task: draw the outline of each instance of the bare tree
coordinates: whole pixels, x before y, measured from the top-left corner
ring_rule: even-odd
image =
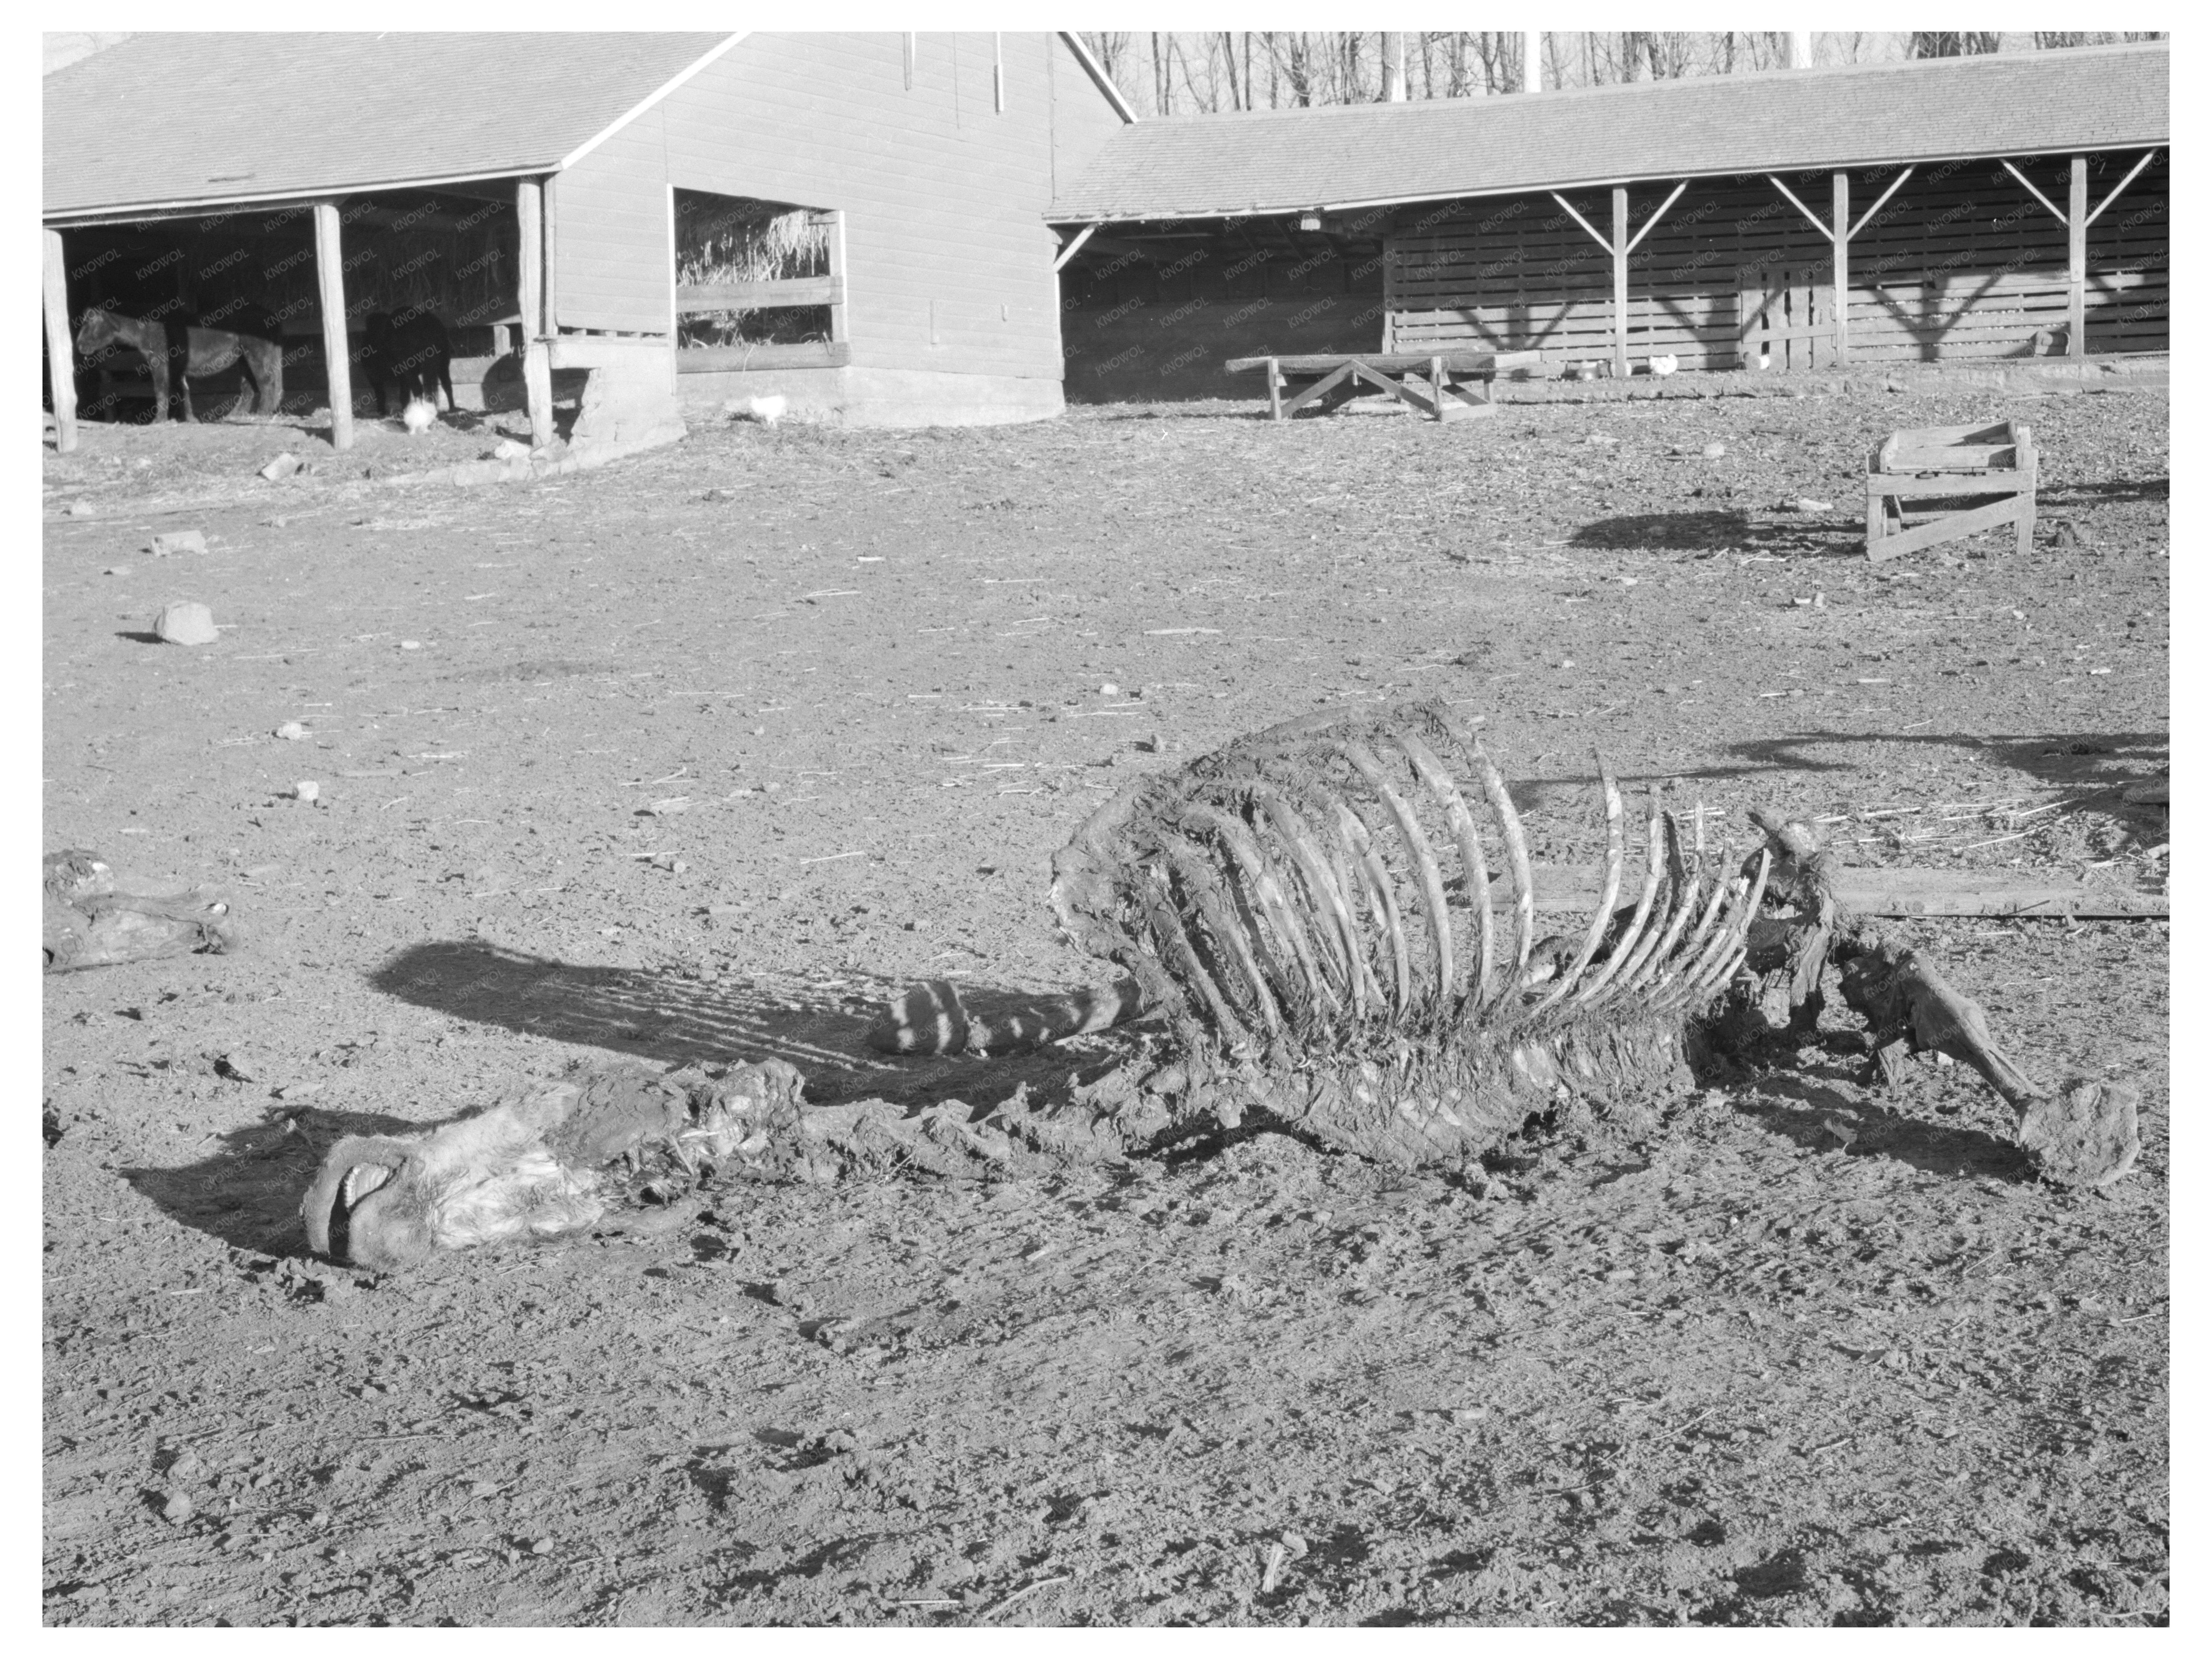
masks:
[[[1130,37],[1129,32],[1079,32],[1079,37],[1111,81],[1126,94],[1132,90],[1126,78]]]
[[[2037,50],[2063,49],[2080,46],[2166,39],[2166,32],[2057,31],[2035,31],[2033,37]]]
[[[2002,35],[1993,32],[1915,32],[1911,34],[1908,56],[1923,58],[1989,54],[1999,51]]]
[[[1133,33],[1087,31],[1080,37],[1108,75],[1134,102],[1162,115],[1373,101],[1383,94],[1385,51],[1379,33],[1362,31],[1159,32],[1147,35],[1152,82],[1147,92]],[[1789,35],[1778,31],[1552,31],[1543,40],[1546,83],[1561,88],[1767,71],[1789,63]],[[1407,36],[1407,96],[1427,99],[1471,97],[1520,91],[1524,59],[1518,32],[1431,31]],[[1819,61],[1832,64],[1994,52],[2006,43],[2045,50],[2165,38],[2163,32],[2045,31],[2018,33],[1940,32],[1880,33],[1838,31],[1816,36]]]

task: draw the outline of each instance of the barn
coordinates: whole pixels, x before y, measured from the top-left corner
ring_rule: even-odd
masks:
[[[1064,271],[1068,394],[1082,400],[1231,395],[1221,360],[1241,356],[1486,349],[1542,351],[1547,367],[1583,361],[1626,373],[1662,354],[1686,368],[1731,371],[2045,356],[2083,361],[2166,351],[2169,314],[2168,50],[2163,42],[1651,82],[1577,90],[1146,120],[1119,130],[1057,200],[1053,222],[1080,246]]]
[[[44,82],[45,296],[49,363],[70,362],[73,325],[88,307],[278,337],[288,407],[331,409],[333,442],[349,444],[368,317],[436,314],[453,342],[455,397],[465,404],[526,406],[540,442],[568,424],[556,407],[574,404],[572,443],[634,444],[678,430],[681,415],[744,392],[782,392],[795,409],[853,423],[956,423],[1036,419],[1063,406],[1053,198],[1132,116],[1078,40],[1067,33],[153,33],[135,35],[57,70]],[[131,362],[111,356],[54,382],[59,441],[72,443],[76,408],[109,416],[149,388]]]

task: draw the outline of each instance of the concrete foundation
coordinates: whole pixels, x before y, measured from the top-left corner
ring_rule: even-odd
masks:
[[[623,453],[684,436],[686,429],[676,400],[673,352],[666,336],[562,335],[552,343],[552,365],[556,382],[563,371],[586,370],[577,418],[567,438],[572,453],[618,446]]]
[[[887,428],[1000,424],[1048,419],[1064,412],[1063,388],[1056,379],[848,366],[678,374],[676,397],[683,411],[695,417],[719,414],[726,402],[752,396],[781,395],[787,399],[789,418],[851,427]]]

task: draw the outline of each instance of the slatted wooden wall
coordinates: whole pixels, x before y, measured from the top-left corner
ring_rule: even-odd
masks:
[[[1875,362],[2064,354],[2068,301],[2065,227],[1996,161],[1979,161],[1920,168],[1850,244],[1848,333],[1853,360]],[[1754,367],[1763,343],[1774,368],[1814,366],[1829,361],[1833,301],[1830,243],[1765,177],[1695,182],[1631,255],[1629,296],[1631,358],[1671,352],[1687,368]],[[1386,349],[1405,351],[1459,344],[1544,349],[1566,360],[1608,356],[1613,328],[1611,257],[1548,195],[1450,204],[1401,211],[1388,241]],[[2087,339],[2092,352],[2166,349],[2167,166],[2161,156],[2090,228]],[[2089,198],[2094,207],[2139,157],[2124,154],[2092,157]],[[2067,163],[2062,157],[2021,168],[2062,209],[2067,201]],[[1785,179],[1806,205],[1825,218],[1831,210],[1830,176],[1825,173]],[[1612,229],[1609,191],[1571,192],[1567,200],[1601,232]],[[1853,175],[1852,215],[1863,214],[1897,174],[1895,169]],[[1630,222],[1641,227],[1672,185],[1632,187]]]
[[[2086,337],[2090,352],[2160,351],[2169,349],[2170,157],[2163,152],[2090,228],[2087,240],[2087,311]],[[2125,155],[2092,158],[2088,185],[2092,209],[2133,164]]]

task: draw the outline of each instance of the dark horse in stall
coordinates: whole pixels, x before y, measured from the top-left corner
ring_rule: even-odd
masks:
[[[137,351],[147,362],[153,387],[157,422],[168,419],[171,386],[176,386],[184,421],[193,422],[190,380],[240,365],[255,396],[257,412],[265,416],[277,414],[282,400],[283,349],[275,340],[249,334],[188,325],[174,320],[129,318],[95,307],[85,311],[76,341],[76,351],[85,359],[111,345],[120,344]]]
[[[438,387],[442,384],[448,410],[458,408],[450,376],[451,342],[446,327],[435,315],[426,311],[410,313],[397,319],[389,313],[371,313],[365,320],[364,365],[376,397],[379,416],[388,414],[387,394],[393,385],[410,400],[419,395],[434,406]]]

